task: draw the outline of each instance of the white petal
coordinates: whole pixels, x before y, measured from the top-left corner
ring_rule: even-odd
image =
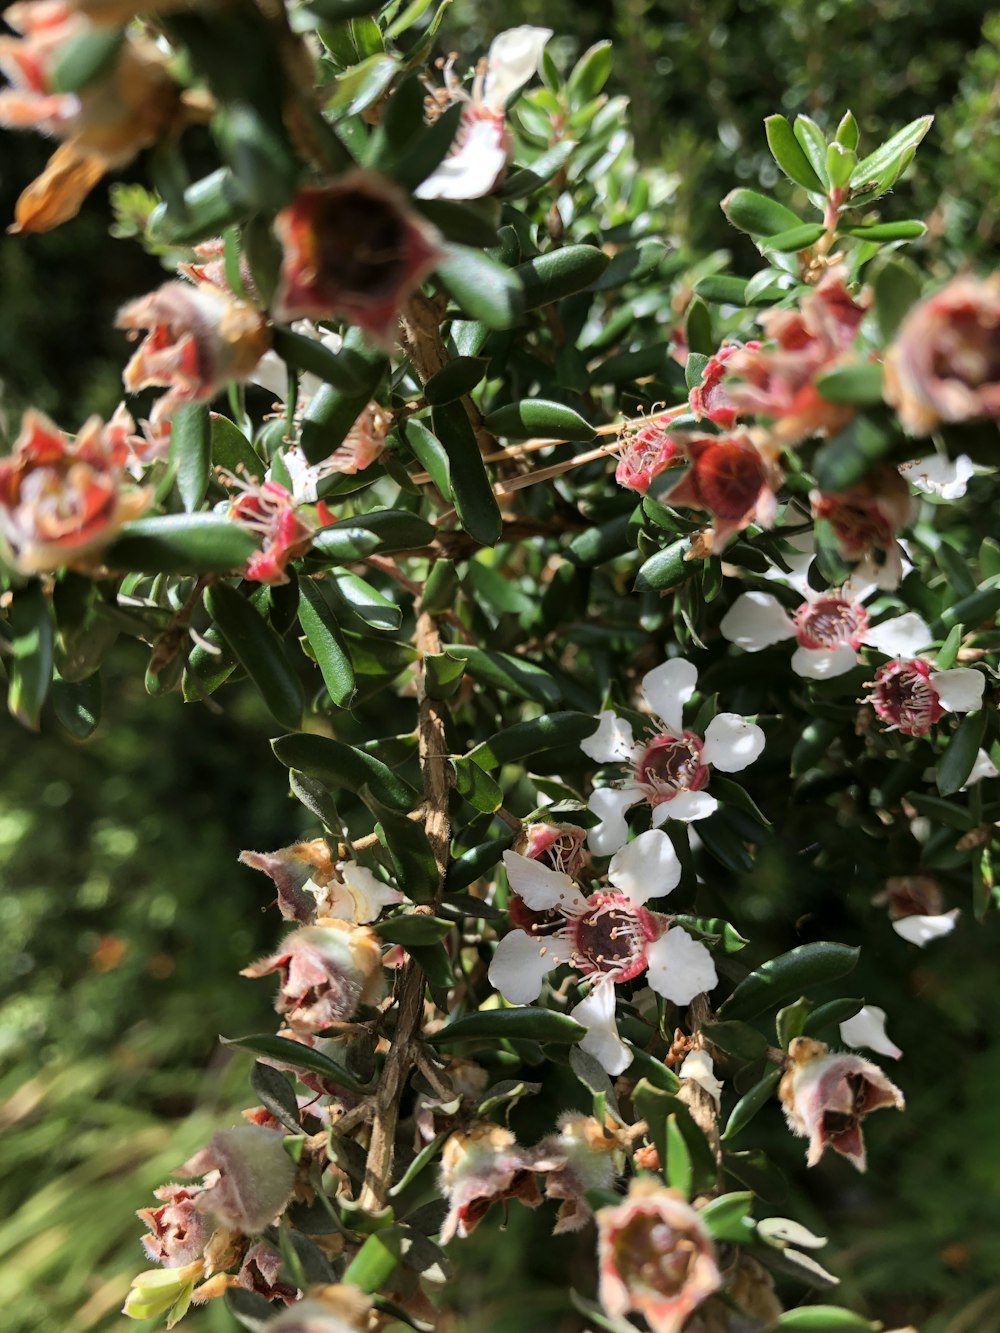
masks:
[[[682,658],[674,658],[655,668],[644,676],[641,685],[642,692],[650,708],[664,723],[667,731],[680,736],[682,729],[682,707],[692,696],[696,688],[698,672],[693,664]]]
[[[956,908],[940,915],[911,915],[892,922],[892,927],[902,938],[921,947],[933,940],[949,934],[955,927],[960,909]]]
[[[982,780],[998,776],[998,769],[985,750],[979,749],[972,769],[962,791]]]
[[[420,199],[472,200],[483,197],[492,191],[505,171],[508,160],[507,145],[503,125],[486,119],[470,122],[466,129],[466,136],[459,150],[447,156],[413,193]]]
[[[704,746],[701,757],[703,761],[727,773],[740,771],[756,760],[764,748],[765,738],[762,730],[742,717],[732,713],[721,713],[714,718],[706,729]]]
[[[848,645],[841,645],[834,649],[815,649],[798,647],[792,657],[791,665],[796,674],[804,678],[818,680],[831,679],[849,672],[857,663],[858,659],[856,652]]]
[[[683,791],[670,800],[654,807],[652,821],[655,827],[659,828],[669,819],[687,823],[709,817],[718,809],[718,801],[708,793],[703,791]]]
[[[598,983],[587,996],[570,1011],[570,1016],[590,1030],[580,1043],[581,1049],[598,1061],[607,1073],[614,1076],[622,1073],[631,1063],[634,1056],[618,1035],[615,1012],[616,998],[614,986],[609,983]]]
[[[314,887],[319,904],[319,914],[366,923],[373,921],[378,917],[383,907],[402,902],[405,896],[396,888],[388,886],[381,881],[367,868],[352,861],[338,863],[336,867],[344,882],[340,885],[334,881],[323,887]]]
[[[489,982],[512,1004],[529,1004],[539,995],[546,974],[567,959],[562,955],[568,951],[563,942],[550,937],[541,938],[530,936],[524,931],[516,929],[507,934],[500,942],[488,969]]]
[[[894,617],[868,629],[864,635],[863,642],[890,657],[912,657],[934,640],[933,635],[925,620],[916,613],[908,612],[898,617]]]
[[[749,652],[754,652],[795,636],[793,621],[779,601],[769,593],[750,591],[739,596],[720,623],[720,631],[729,641]]]
[[[552,29],[522,25],[500,33],[491,44],[488,55],[485,94],[485,102],[494,111],[502,111],[511,96],[534,76],[544,47],[552,34]]]
[[[711,952],[700,942],[696,941],[682,928],[674,926],[647,947],[648,970],[647,975],[650,985],[660,995],[678,1005],[687,1005],[695,996],[713,989],[719,981]]]
[[[588,847],[595,855],[602,856],[611,855],[619,850],[628,840],[628,828],[625,818],[625,811],[641,799],[641,795],[634,787],[616,788],[607,787],[594,790],[591,794],[588,804],[589,809],[601,818],[601,822],[588,830]]]
[[[629,759],[634,744],[632,728],[629,722],[621,718],[613,711],[607,710],[599,713],[597,730],[590,736],[581,742],[580,748],[586,756],[598,763],[624,762]]]
[[[682,1080],[687,1079],[696,1083],[713,1098],[717,1105],[721,1105],[722,1082],[715,1077],[713,1062],[705,1049],[696,1049],[688,1053],[678,1071],[678,1075]]]
[[[981,706],[985,683],[985,675],[970,668],[955,668],[945,671],[931,673],[929,678],[943,708],[952,712],[968,712],[976,710]]]
[[[886,1032],[886,1013],[881,1007],[865,1005],[855,1016],[839,1025],[841,1040],[847,1045],[853,1048],[866,1048],[893,1059],[901,1058],[902,1050],[891,1041]]]
[[[651,829],[627,844],[613,856],[608,871],[608,880],[635,905],[641,905],[650,898],[664,896],[676,886],[680,878],[681,867],[670,838],[659,829]]]
[[[571,877],[564,873],[555,871],[536,860],[511,851],[504,851],[503,860],[511,888],[522,898],[529,909],[536,911],[581,907],[584,900]]]
[[[957,499],[965,494],[968,481],[974,474],[975,468],[970,457],[962,455],[953,460],[937,454],[901,465],[900,470],[915,488],[925,493],[937,495],[945,499]]]

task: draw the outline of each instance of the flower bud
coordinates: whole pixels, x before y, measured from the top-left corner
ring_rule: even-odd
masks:
[[[530,1207],[538,1207],[541,1198],[532,1170],[531,1155],[517,1145],[514,1134],[489,1121],[479,1121],[469,1131],[453,1133],[445,1143],[441,1159],[441,1188],[449,1203],[449,1212],[440,1230],[440,1241],[444,1245],[455,1236],[465,1238],[476,1228],[494,1202],[514,1198]]]
[[[619,1205],[600,1209],[596,1215],[598,1230],[599,1301],[611,1317],[621,1317],[634,1310],[643,1315],[653,1333],[679,1333],[691,1313],[722,1285],[710,1236],[695,1210],[676,1193],[649,1180],[632,1180],[627,1198]]]
[[[13,564],[23,573],[31,574],[67,566],[85,569],[94,563],[95,554],[114,537],[124,523],[138,516],[149,504],[150,492],[128,485],[125,470],[127,447],[113,441],[99,417],[90,418],[73,442],[44,415],[30,408],[23,416],[22,427],[11,455],[0,462],[0,534],[10,551]]]
[[[240,975],[258,977],[278,971],[281,985],[274,1006],[293,1028],[317,1033],[334,1023],[347,1021],[353,1016],[359,1004],[376,1004],[383,993],[381,950],[377,936],[368,928],[332,918],[321,918],[315,925],[302,927],[288,936],[275,954],[244,969]]]
[[[210,1141],[178,1169],[178,1174],[185,1176],[207,1176],[203,1186],[196,1194],[195,1205],[200,1212],[209,1212],[222,1226],[246,1235],[258,1234],[273,1222],[290,1200],[297,1169],[283,1147],[283,1134],[251,1124],[244,1124],[216,1133]]]
[[[148,1270],[137,1275],[133,1280],[122,1313],[131,1318],[144,1320],[167,1313],[166,1328],[170,1328],[180,1320],[188,1310],[195,1285],[203,1275],[204,1263],[199,1260],[181,1268]]]
[[[902,576],[902,558],[897,538],[898,533],[912,521],[916,508],[908,486],[895,467],[884,463],[871,470],[860,483],[844,491],[827,493],[812,491],[809,498],[814,519],[824,520],[830,524],[840,554],[847,562],[866,561],[877,578],[879,587],[894,588]],[[876,552],[883,552],[882,562],[876,562]]]
[[[811,1167],[817,1164],[828,1146],[848,1159],[862,1172],[867,1168],[861,1122],[869,1112],[887,1107],[905,1108],[903,1093],[871,1062],[858,1056],[830,1052],[826,1044],[800,1036],[790,1043],[787,1065],[779,1086],[779,1093],[789,1127],[794,1135],[810,1138],[806,1164]]]

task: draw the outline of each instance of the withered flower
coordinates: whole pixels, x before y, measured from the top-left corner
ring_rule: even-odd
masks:
[[[194,1205],[201,1212],[207,1212],[223,1226],[246,1235],[258,1234],[271,1224],[290,1200],[297,1168],[283,1147],[283,1133],[249,1124],[243,1124],[217,1134],[177,1170],[181,1176],[204,1176],[203,1187],[195,1193]]]
[[[509,1130],[488,1121],[478,1121],[466,1132],[454,1132],[445,1143],[441,1159],[441,1188],[449,1203],[449,1211],[440,1231],[440,1242],[445,1244],[456,1236],[463,1238],[470,1235],[495,1202],[516,1199],[530,1207],[537,1207],[542,1201],[533,1172],[531,1154],[520,1147]]]

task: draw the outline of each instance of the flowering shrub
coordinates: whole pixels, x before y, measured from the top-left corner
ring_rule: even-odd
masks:
[[[276,982],[276,1031],[226,1037],[253,1056],[254,1105],[201,1149],[138,1208],[154,1270],[137,1275],[124,1313],[176,1323],[192,1305],[222,1299],[244,1327],[327,1332],[385,1326],[435,1327],[452,1250],[503,1209],[549,1209],[554,1232],[592,1230],[593,1278],[573,1299],[596,1327],[868,1329],[864,1317],[813,1299],[837,1280],[801,1250],[822,1243],[796,1221],[772,1215],[775,1177],[798,1156],[733,1145],[759,1114],[809,1139],[808,1166],[835,1172],[826,1147],[865,1170],[864,1117],[905,1101],[877,1064],[830,1041],[898,1058],[882,1008],[842,993],[859,948],[809,936],[778,957],[763,956],[735,883],[787,860],[805,883],[871,882],[880,947],[928,944],[992,905],[1000,554],[988,541],[970,565],[950,541],[950,506],[988,484],[1000,412],[996,275],[929,282],[901,251],[925,226],[880,214],[931,123],[921,118],[863,156],[850,112],[829,139],[808,117],[767,119],[767,144],[802,210],[741,187],[721,207],[764,261],[753,277],[678,268],[629,150],[622,103],[604,97],[611,50],[600,43],[563,73],[539,27],[501,33],[476,72],[428,67],[445,7],[326,0],[320,5],[118,7],[23,0],[3,52],[14,81],[0,114],[55,133],[103,172],[156,142],[144,239],[177,273],[123,307],[118,325],[143,339],[122,372],[128,393],[161,388],[139,436],[128,406],[70,439],[33,411],[0,470],[3,637],[10,709],[29,729],[59,723],[83,739],[99,724],[94,685],[113,630],[149,645],[148,688],[213,708],[244,678],[271,716],[273,754],[310,823],[310,838],[239,858],[268,877],[290,931],[242,975]],[[17,210],[22,231],[57,226],[75,213],[81,181],[50,176]],[[191,181],[180,128],[199,116],[209,121],[219,164]],[[108,99],[118,147],[95,138]]]

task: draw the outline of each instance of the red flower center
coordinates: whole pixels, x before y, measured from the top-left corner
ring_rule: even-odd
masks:
[[[653,916],[643,908],[634,906],[619,893],[595,893],[588,900],[586,910],[572,922],[573,933],[574,965],[586,975],[600,974],[613,976],[616,982],[624,982],[641,974],[647,966],[646,945],[657,936],[657,928]]]
[[[698,791],[708,781],[709,767],[700,761],[704,742],[693,733],[685,732],[679,737],[664,733],[653,738],[647,745],[635,767],[636,780],[650,805],[657,805],[672,798],[682,791]]]
[[[532,936],[541,937],[552,935],[563,928],[566,924],[565,916],[556,909],[530,909],[519,895],[511,893],[507,906],[508,913],[513,924]]]
[[[693,464],[693,472],[704,506],[713,514],[723,519],[740,520],[753,511],[766,484],[766,475],[763,460],[752,446],[743,446],[732,441],[721,440],[700,450]]]
[[[899,729],[903,735],[922,735],[942,716],[943,710],[938,695],[930,681],[930,665],[921,659],[892,661],[879,668],[875,676],[872,692],[868,697],[880,719]]]
[[[849,559],[862,556],[874,548],[887,549],[893,544],[895,530],[877,502],[858,499],[850,501],[839,500],[835,497],[823,496],[815,507],[816,517],[825,519],[831,526],[843,554]]]
[[[797,640],[801,647],[816,649],[831,649],[845,645],[857,649],[868,626],[868,617],[863,605],[840,596],[831,596],[801,604],[793,618]]]
[[[630,1288],[643,1288],[665,1298],[672,1298],[680,1294],[687,1280],[696,1251],[691,1239],[678,1233],[663,1219],[640,1212],[623,1225],[614,1238],[613,1245],[616,1267],[623,1282]]]

